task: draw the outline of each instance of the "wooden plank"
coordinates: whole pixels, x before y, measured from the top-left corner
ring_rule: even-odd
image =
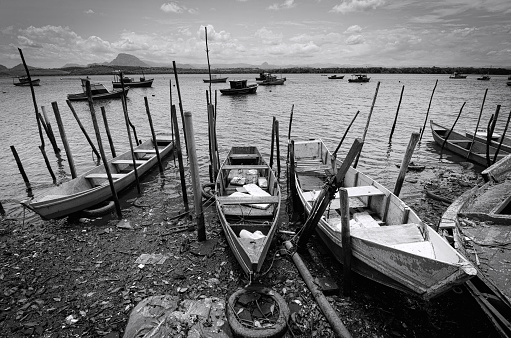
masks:
[[[133,160],[117,160],[110,162],[113,164],[127,164],[131,165],[133,164]],[[147,162],[147,160],[135,160],[135,162],[138,166],[139,165],[143,164]]]
[[[156,153],[156,150],[154,149],[134,149],[133,152],[136,153]]]
[[[354,213],[353,215],[353,219],[361,225],[362,227],[369,228],[379,227],[380,226],[378,222],[370,215],[366,212],[362,212],[358,213]]]
[[[351,231],[352,236],[387,245],[392,245],[408,243],[420,242],[424,241],[422,234],[417,225],[411,223],[409,224],[395,225],[365,228],[352,228]]]
[[[260,155],[258,154],[231,154],[230,153],[229,158],[236,159],[255,159],[260,157]]]
[[[350,187],[345,189],[348,191],[348,195],[351,199],[351,197],[374,196],[378,196],[385,195],[384,193],[374,186],[359,186],[355,187]]]
[[[237,170],[238,169],[266,169],[270,167],[266,165],[227,165],[227,164],[221,167],[221,169]]]
[[[90,179],[107,179],[108,177],[106,173],[94,173],[86,176],[85,177],[85,178]],[[112,173],[111,175],[113,179],[118,179],[122,178],[126,176],[126,174],[118,174]]]
[[[277,203],[281,200],[279,196],[265,196],[261,197],[251,196],[246,195],[249,197],[242,197],[244,198],[237,197],[221,196],[217,196],[216,199],[219,203],[224,205],[245,204],[260,204]]]

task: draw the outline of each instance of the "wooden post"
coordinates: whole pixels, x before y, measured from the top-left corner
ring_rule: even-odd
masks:
[[[341,240],[342,240],[343,268],[343,294],[346,296],[351,296],[352,289],[351,268],[351,262],[352,250],[351,246],[350,225],[349,202],[348,193],[345,188],[339,188],[340,198],[341,222],[342,227],[341,232],[342,236]]]
[[[177,90],[179,102],[178,101],[183,127],[183,133],[185,140],[185,147],[188,157],[187,140],[186,131],[184,128],[184,114],[183,109],[181,96],[179,83],[177,69],[175,61],[173,61],[173,69],[175,77]]]
[[[194,189],[194,196],[195,212],[197,223],[198,241],[206,241],[206,236],[205,225],[202,201],[202,189],[200,181],[199,167],[197,158],[195,140],[194,136],[192,116],[191,112],[184,112],[185,122],[185,126],[184,126],[187,131],[188,142],[189,152],[190,169],[192,178],[192,182]]]
[[[38,121],[44,130],[54,149],[55,154],[58,156],[60,156],[60,150],[56,145],[55,140],[52,141],[49,130],[43,117],[40,113],[37,113],[37,117]]]
[[[499,144],[497,148],[494,157],[493,162],[494,164],[497,160],[499,152],[500,152],[501,146],[503,142],[509,125],[511,117],[511,110],[510,112],[507,119],[506,124],[501,136]]]
[[[289,122],[288,131],[288,138],[287,136],[288,142],[288,148],[287,157],[286,161],[289,162],[290,152],[290,145],[291,133],[292,123],[293,117],[294,105],[293,103],[291,110],[290,118]]]
[[[153,140],[153,144],[155,148],[157,159],[158,161],[160,174],[163,175],[164,172],[162,164],[157,141],[156,136],[153,125],[151,116],[148,102],[147,97],[144,97],[144,100],[149,123],[152,136]]]
[[[209,145],[210,159],[212,167],[211,173],[210,182],[214,182],[219,170],[219,166],[216,147],[215,148],[216,140],[216,134],[215,130],[216,120],[214,111],[214,107],[211,103],[208,106],[208,117],[209,141]]]
[[[459,118],[466,103],[467,102],[464,102],[460,110],[456,119],[451,128],[447,134],[441,147],[441,157],[445,145],[447,141],[457,122]]]
[[[281,167],[280,160],[280,156],[279,137],[279,124],[278,120],[275,120],[275,142],[276,152],[277,172],[277,178],[281,179],[280,178]]]
[[[369,125],[374,107],[378,92],[380,84],[379,80],[376,87],[376,89],[375,94],[373,100],[370,110],[367,120],[362,139],[362,145],[365,141],[365,140]],[[356,168],[358,164],[359,159],[361,154],[361,149],[353,165],[353,168]]]
[[[67,159],[68,159],[70,169],[72,177],[76,179],[77,175],[72,154],[69,146],[61,117],[57,103],[58,102],[51,102],[52,106],[56,119],[60,134],[65,150]]]
[[[270,161],[269,164],[270,168],[273,168],[273,163],[274,149],[275,131],[275,123],[276,119],[274,116],[272,119],[271,142],[270,157]]]
[[[113,158],[117,157],[112,138],[109,128],[108,122],[105,109],[103,105],[102,107],[100,107],[102,115],[104,125],[109,143],[110,148],[112,156],[112,158]]]
[[[129,118],[127,104],[127,100],[126,102],[127,95],[125,91],[124,80],[123,73],[119,71],[119,75],[122,91],[123,91],[123,95],[121,97],[121,101],[125,117],[127,120],[128,125],[133,129],[133,135],[135,140],[135,144],[138,146],[141,142],[138,138],[135,126],[134,126]],[[138,186],[138,173],[137,175],[137,188]],[[131,134],[129,134],[130,138],[130,143],[131,141]],[[139,189],[139,193],[140,193],[140,189],[138,188]]]
[[[27,188],[30,189],[31,187],[30,183],[27,176],[25,172],[22,164],[14,145],[11,145],[10,148],[13,154],[14,158],[16,162],[21,175],[25,183]]]
[[[404,89],[405,88],[403,84],[402,88],[398,105],[393,124],[389,138],[389,143],[390,143],[394,132],[398,117],[398,115],[400,107],[402,100]]]
[[[90,85],[90,81],[87,80],[85,83],[86,87],[86,93],[88,98],[88,102],[94,128],[99,149],[100,149],[101,157],[111,190],[112,197],[114,201],[118,218],[118,219],[122,219],[122,213],[116,190],[115,188],[110,169],[104,150],[102,143],[101,137],[93,103]]]
[[[5,210],[1,202],[1,199],[0,201],[0,216],[5,216]]]
[[[421,141],[422,139],[423,133],[426,126],[427,121],[430,109],[431,104],[436,87],[437,87],[438,79],[437,79],[435,83],[435,85],[432,92],[429,103],[426,115],[424,122],[424,124],[421,130],[420,139]]]
[[[179,129],[177,119],[177,114],[176,109],[174,104],[171,108],[171,116],[173,123],[175,135],[175,143],[178,160],[180,174],[182,191],[183,196],[183,200],[185,212],[189,211],[188,199],[186,185],[184,167],[183,163],[181,147],[180,142]]]
[[[78,125],[92,149],[98,159],[98,161],[101,157],[100,153],[99,153],[91,139],[86,131],[77,114],[71,102],[72,101],[66,100],[66,102],[78,124]]]
[[[44,121],[43,125],[49,139],[54,149],[55,154],[59,154],[60,153],[60,149],[57,144],[51,125],[44,106],[41,106],[41,110],[43,114],[44,120]]]
[[[171,117],[170,121],[171,135],[172,141],[174,145],[176,144],[174,138],[174,132],[172,116],[172,108],[173,104],[172,99],[172,83],[170,78],[169,81],[169,99],[171,111]],[[173,156],[174,166],[176,166],[176,156]]]
[[[466,159],[467,159],[467,161],[470,156],[471,152],[476,136],[479,126],[481,118],[483,111],[485,101],[488,90],[488,88],[487,88],[484,95],[480,111],[477,122],[473,137],[470,146]]]
[[[341,140],[338,145],[333,154],[333,157],[336,157],[336,155],[349,131],[351,127],[358,115],[360,111],[357,111],[357,112],[354,117],[353,117],[344,134]]]
[[[203,27],[205,28],[205,39],[206,45],[207,59],[208,65],[209,83],[209,100],[212,101],[212,97],[211,84],[212,79],[210,66],[209,53],[208,43],[207,36],[207,27]]]
[[[399,174],[394,189],[394,194],[399,197],[399,196],[407,170],[409,164],[416,146],[420,137],[419,133],[414,132],[412,134],[403,159],[401,165]]]
[[[497,105],[496,110],[489,122],[487,130],[486,151],[487,166],[490,166],[492,163],[490,157],[490,147],[493,135],[500,111],[501,105]]]

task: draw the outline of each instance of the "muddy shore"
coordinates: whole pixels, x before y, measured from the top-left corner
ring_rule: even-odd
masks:
[[[28,213],[25,220],[2,218],[0,225],[0,337],[122,337],[131,311],[140,301],[149,296],[167,294],[186,299],[198,299],[206,297],[228,298],[231,293],[249,283],[227,245],[213,206],[205,199],[204,205],[208,246],[198,242],[194,224],[188,217],[178,217],[183,211],[179,172],[171,161],[166,163],[164,180],[154,171],[141,180],[142,194],[137,196],[136,187],[121,195],[123,222],[111,215],[96,219],[70,218],[54,221],[42,221]],[[457,288],[428,302],[405,295],[354,275],[352,297],[344,297],[341,292],[328,293],[328,299],[353,337],[496,337],[496,332],[463,286]],[[272,288],[285,298],[294,314],[290,321],[291,328],[284,337],[334,337],[333,333],[290,258],[279,250],[290,235],[278,234],[262,269],[265,273],[257,282]],[[402,198],[423,220],[435,228],[443,212],[451,201],[481,180],[470,165],[439,165],[420,172],[409,172],[402,189]],[[302,257],[314,277],[334,279],[342,291],[342,268],[326,251],[314,235],[309,244],[309,249]],[[141,264],[136,261],[144,254],[160,254],[164,259],[154,264]],[[286,212],[282,220],[281,230],[297,231]],[[177,336],[187,337],[187,328],[183,327]]]

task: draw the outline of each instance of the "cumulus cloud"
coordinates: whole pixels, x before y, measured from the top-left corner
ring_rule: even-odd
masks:
[[[362,35],[350,35],[346,40],[346,44],[350,45],[354,45],[363,44],[365,41]]]
[[[386,2],[383,0],[343,0],[340,4],[333,7],[329,12],[336,12],[344,14],[346,13],[360,11],[365,11],[371,9],[375,9],[380,6]]]
[[[255,36],[261,39],[263,44],[270,45],[274,45],[278,44],[282,41],[283,37],[283,36],[282,32],[277,34],[268,29],[264,27],[262,27],[262,28],[255,32]]]
[[[160,8],[163,12],[168,13],[175,13],[179,14],[182,13],[187,12],[190,14],[197,14],[198,12],[197,10],[192,8],[188,8],[185,6],[179,5],[179,3],[175,2],[169,2],[171,3],[166,3],[162,4]]]
[[[321,46],[327,44],[337,44],[342,40],[342,36],[338,33],[331,33],[324,34],[317,34],[313,35],[309,34],[303,34],[296,36],[290,38],[289,40],[293,42],[300,43],[307,43],[311,41],[317,46]]]
[[[295,7],[296,5],[294,2],[294,0],[286,0],[282,3],[275,3],[271,5],[266,9],[270,10],[274,10],[289,9]]]
[[[353,25],[349,27],[348,27],[344,33],[347,34],[349,34],[358,33],[362,31],[362,28],[358,25]]]
[[[222,30],[222,31],[217,32],[212,24],[207,26],[208,42],[225,42],[230,40],[230,34],[227,32]],[[201,40],[205,41],[205,28],[206,26],[201,25],[198,30],[197,33],[197,37]]]
[[[89,9],[83,12],[87,15],[91,15],[96,13],[93,11],[94,10]]]

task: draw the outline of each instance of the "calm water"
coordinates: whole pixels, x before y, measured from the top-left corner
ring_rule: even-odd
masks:
[[[497,105],[501,105],[501,114],[497,128],[502,131],[511,108],[511,87],[506,86],[506,76],[493,76],[490,81],[478,81],[475,74],[464,80],[454,80],[445,75],[402,75],[370,74],[371,82],[364,84],[347,83],[348,74],[344,80],[330,80],[318,74],[286,74],[287,82],[282,86],[259,86],[257,94],[237,97],[225,96],[218,91],[217,101],[219,157],[223,158],[233,144],[255,145],[269,158],[272,118],[276,117],[279,122],[282,166],[285,167],[286,145],[291,109],[294,105],[291,137],[295,139],[323,138],[330,149],[334,150],[355,113],[361,111],[339,152],[347,151],[355,138],[363,136],[378,81],[380,86],[358,167],[391,188],[398,174],[396,164],[400,163],[411,134],[422,128],[433,88],[438,83],[431,105],[429,117],[446,126],[451,127],[463,103],[467,102],[456,126],[457,131],[474,131],[486,88],[489,88],[480,125],[484,128]],[[17,202],[27,197],[25,186],[9,147],[14,144],[36,195],[52,183],[38,146],[42,143],[38,133],[30,89],[13,86],[10,78],[0,78],[0,125],[1,145],[5,158],[0,163],[0,170],[3,178],[0,182],[0,199],[10,217],[22,216],[22,209]],[[41,77],[41,87],[34,87],[38,107],[45,106],[54,134],[59,135],[51,102],[57,102],[63,121],[78,175],[95,165],[91,149],[65,101],[67,94],[81,92],[79,77]],[[170,131],[170,91],[174,104],[178,104],[174,75],[156,75],[152,88],[134,88],[129,91],[128,108],[130,119],[136,127],[139,139],[145,140],[151,136],[143,97],[148,98],[153,123],[157,132]],[[207,75],[178,75],[184,111],[192,112],[201,175],[205,183],[208,179],[208,156],[206,91],[210,87],[201,80]],[[99,108],[105,108],[117,153],[128,151],[129,145],[120,99],[95,102],[101,130],[105,134]],[[414,155],[413,162],[434,166],[462,159],[446,155],[440,164],[438,148],[434,144],[428,123],[421,143]],[[45,137],[46,152],[60,181],[71,176],[65,159],[60,166],[50,144]],[[87,102],[74,102],[73,106],[90,136],[96,140]],[[403,85],[404,91],[397,123],[391,144],[389,138]],[[229,75],[229,79],[248,79],[250,83],[255,83],[256,74]],[[111,76],[93,76],[92,81],[104,83],[111,90]],[[228,83],[212,84],[212,91],[227,87]],[[63,158],[66,159],[60,137],[57,136]],[[105,135],[103,144],[108,145]]]

